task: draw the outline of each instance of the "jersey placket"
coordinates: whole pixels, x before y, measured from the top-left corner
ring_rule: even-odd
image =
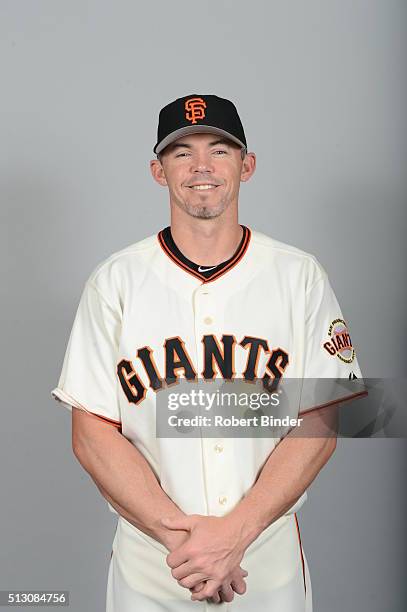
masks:
[[[233,477],[233,452],[232,439],[206,437],[205,428],[201,428],[201,437],[203,480],[205,484],[207,511],[209,515],[221,516],[229,512],[234,504],[232,487]],[[202,341],[204,335],[213,334],[218,337],[224,326],[224,313],[219,281],[215,284],[209,283],[200,285],[193,294],[194,308],[195,347],[198,360],[198,378],[203,379],[204,361],[204,354]],[[212,392],[215,388],[209,384],[208,391]],[[213,414],[208,410],[207,415],[213,418]],[[216,378],[220,373],[216,372]]]

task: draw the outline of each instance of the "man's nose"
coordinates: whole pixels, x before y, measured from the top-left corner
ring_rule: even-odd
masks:
[[[191,168],[193,172],[212,172],[213,168],[212,166],[212,162],[209,156],[205,154],[200,154],[202,155],[197,154],[192,160],[192,164]]]

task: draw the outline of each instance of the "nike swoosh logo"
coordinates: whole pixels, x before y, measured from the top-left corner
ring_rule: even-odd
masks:
[[[201,268],[201,266],[198,267],[198,272],[204,272],[215,269],[218,266],[215,266],[207,268]]]

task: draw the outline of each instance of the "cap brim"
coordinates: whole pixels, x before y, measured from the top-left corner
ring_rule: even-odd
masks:
[[[153,148],[154,153],[159,154],[163,149],[176,140],[187,135],[197,133],[209,133],[222,136],[234,142],[243,148],[247,148],[245,144],[237,138],[226,131],[213,126],[203,125],[191,125],[179,129],[173,132],[166,137]]]

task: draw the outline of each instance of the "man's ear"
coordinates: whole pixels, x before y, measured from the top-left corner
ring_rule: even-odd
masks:
[[[245,156],[242,163],[241,174],[241,181],[244,182],[250,179],[255,171],[256,167],[256,155],[252,152],[248,152]]]
[[[154,159],[150,161],[150,170],[154,180],[162,186],[167,186],[167,182],[162,164],[159,159]]]

